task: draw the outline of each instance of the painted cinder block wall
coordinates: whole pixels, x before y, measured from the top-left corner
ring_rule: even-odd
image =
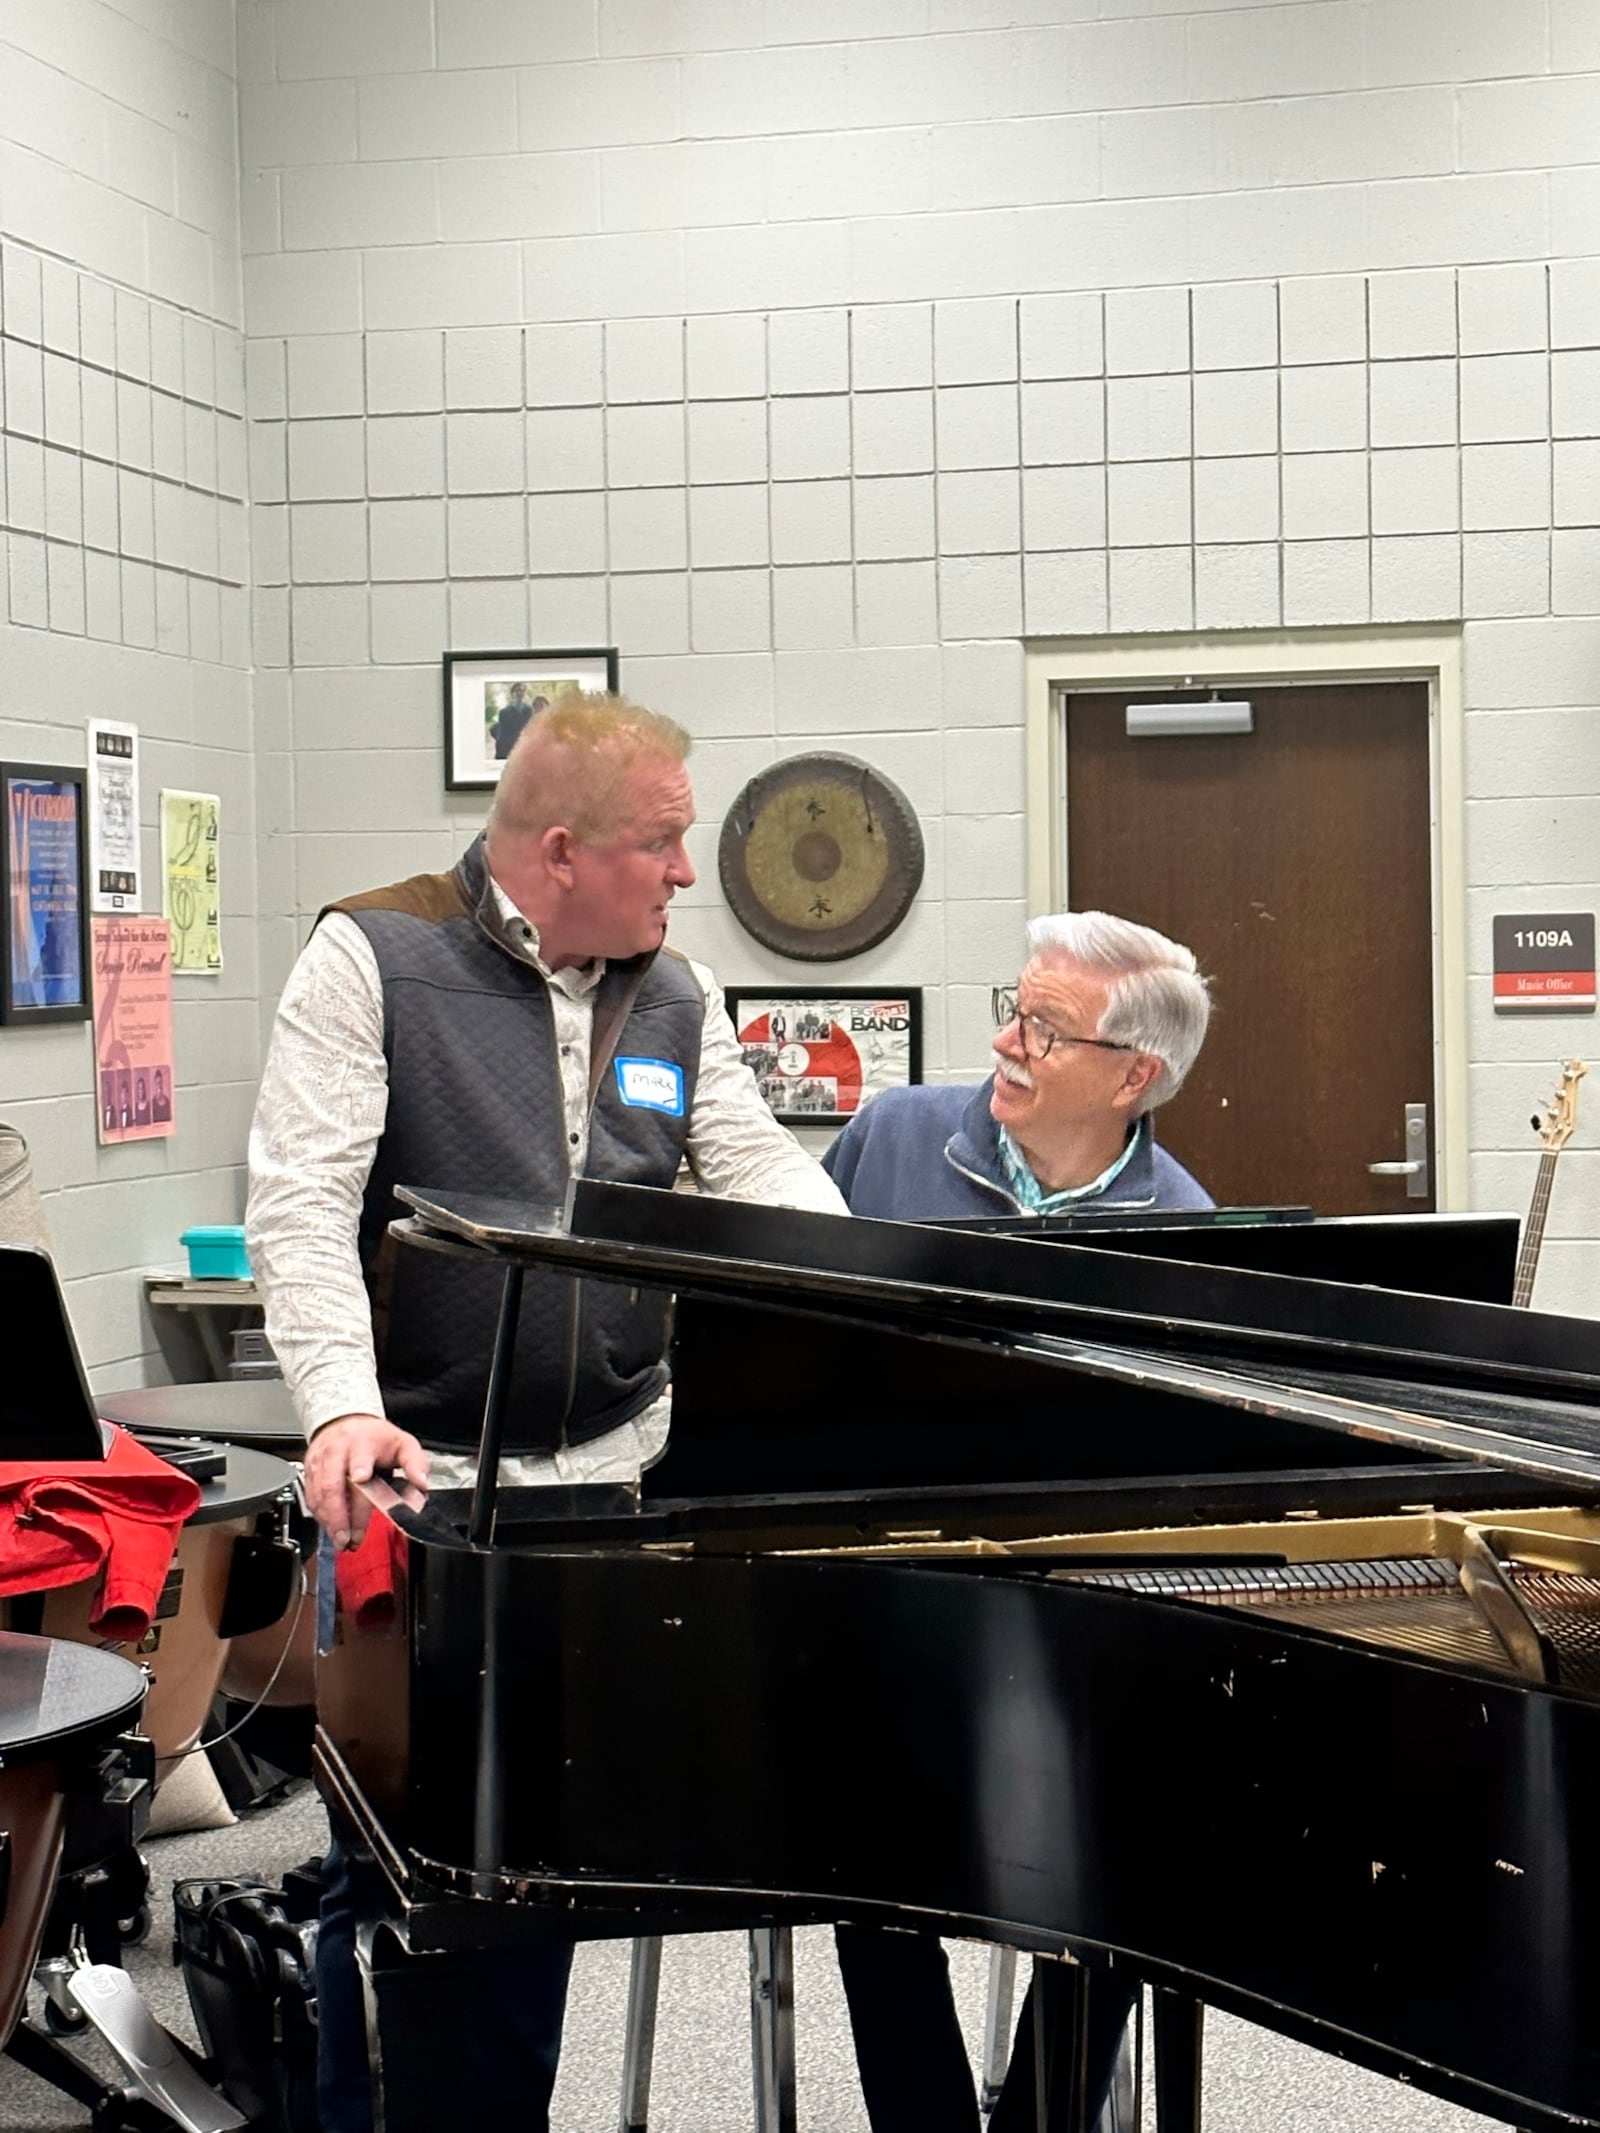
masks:
[[[0,302],[4,442],[0,505],[0,759],[82,764],[87,717],[124,717],[142,730],[145,904],[158,908],[156,796],[163,783],[221,794],[226,973],[177,985],[178,1131],[170,1141],[97,1148],[90,1026],[0,1029],[0,1117],[27,1133],[78,1335],[96,1383],[109,1389],[160,1371],[136,1270],[180,1259],[177,1236],[186,1223],[238,1218],[243,1140],[259,1064],[243,358],[239,241],[235,29],[231,0],[17,0],[0,19]]]
[[[928,885],[903,930],[837,976],[930,986],[929,1070],[962,1077],[982,1069],[988,986],[1015,967],[1023,904],[1022,638],[1065,634],[1465,619],[1471,964],[1486,968],[1491,909],[1595,906],[1600,874],[1600,11],[1588,0],[1335,0],[1244,6],[1148,0],[240,0],[240,47],[258,686],[271,692],[263,783],[294,791],[293,832],[267,876],[266,1003],[320,898],[449,855],[472,820],[440,791],[436,656],[442,647],[615,641],[629,685],[697,731],[701,874],[674,937],[737,982],[777,969],[720,906],[715,825],[744,777],[809,746],[855,748],[904,785],[928,834]],[[1494,1022],[1477,985],[1472,1023],[1472,1188],[1479,1205],[1525,1207],[1533,1167],[1527,1119],[1562,1050],[1592,1044],[1594,1023]],[[1592,1122],[1562,1161],[1541,1299],[1591,1310],[1600,1298],[1600,1160]]]
[[[929,880],[908,925],[838,977],[930,986],[929,1070],[962,1077],[982,1069],[986,986],[1013,970],[1022,916],[1023,636],[1419,620],[1466,621],[1469,945],[1482,973],[1491,911],[1600,901],[1600,247],[1595,152],[1600,16],[1589,0],[1334,0],[1235,7],[1110,0],[238,0],[236,48],[227,0],[18,0],[0,34],[0,209],[7,443],[0,747],[74,759],[88,712],[123,710],[145,730],[147,833],[160,782],[217,786],[227,803],[228,974],[179,988],[185,1132],[166,1149],[96,1151],[83,1031],[0,1037],[0,1108],[33,1134],[91,1362],[107,1384],[148,1367],[133,1267],[168,1256],[179,1219],[232,1216],[259,1035],[311,913],[329,893],[449,859],[476,818],[441,792],[437,659],[443,647],[615,640],[629,685],[693,725],[704,828],[677,938],[736,982],[781,971],[727,919],[715,887],[715,822],[752,769],[808,745],[854,747],[902,783],[925,822]],[[1475,1199],[1526,1204],[1531,1103],[1594,1025],[1494,1021],[1478,999],[1471,1024]],[[1592,1117],[1562,1164],[1542,1299],[1592,1309],[1600,1292],[1600,1167]],[[248,424],[237,361],[248,328]]]

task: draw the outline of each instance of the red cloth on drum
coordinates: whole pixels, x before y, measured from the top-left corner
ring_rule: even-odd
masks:
[[[335,1559],[335,1580],[340,1606],[358,1632],[386,1627],[394,1618],[405,1555],[405,1538],[388,1518],[375,1511],[361,1542],[356,1548],[337,1552]]]
[[[90,1623],[108,1642],[137,1642],[148,1633],[181,1527],[202,1500],[199,1485],[115,1426],[105,1461],[0,1461],[0,1595],[35,1592],[80,1582],[105,1571]]]

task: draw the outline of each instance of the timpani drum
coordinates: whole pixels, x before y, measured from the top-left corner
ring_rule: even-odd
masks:
[[[102,1417],[134,1429],[143,1441],[159,1452],[162,1436],[197,1437],[289,1461],[299,1461],[305,1444],[285,1383],[280,1380],[225,1381],[137,1388],[99,1398]],[[280,1619],[231,1638],[220,1683],[223,1693],[236,1701],[276,1708],[310,1707],[315,1698],[315,1527],[305,1518],[294,1535],[303,1556],[303,1597],[297,1593]]]
[[[54,1891],[66,1823],[68,1796],[79,1776],[95,1767],[106,1748],[137,1721],[147,1684],[142,1670],[116,1655],[72,1642],[0,1632],[0,2048],[9,2038],[21,2012]]]
[[[147,1666],[151,1678],[143,1729],[154,1742],[159,1771],[196,1744],[228,1666],[231,1639],[225,1633],[230,1591],[235,1577],[236,1545],[254,1535],[259,1515],[277,1505],[291,1488],[294,1474],[284,1461],[251,1449],[229,1445],[223,1474],[201,1483],[201,1501],[181,1531],[150,1631],[138,1644],[109,1642],[90,1623],[99,1583],[93,1579],[46,1593],[39,1627],[45,1635],[96,1646]],[[280,1651],[298,1596],[291,1592],[277,1644]],[[129,1394],[102,1403],[119,1409]],[[302,1620],[313,1611],[303,1603],[299,1610]]]
[[[103,1419],[124,1425],[158,1449],[161,1436],[195,1437],[262,1452],[291,1462],[300,1458],[305,1440],[294,1415],[287,1386],[280,1380],[226,1381],[146,1387],[98,1396],[97,1407]]]

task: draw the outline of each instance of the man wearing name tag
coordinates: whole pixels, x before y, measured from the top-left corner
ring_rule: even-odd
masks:
[[[336,1548],[358,1544],[369,1518],[359,1487],[378,1468],[399,1468],[417,1485],[463,1486],[472,1479],[501,1284],[494,1270],[395,1248],[387,1233],[398,1183],[560,1206],[571,1176],[670,1187],[686,1159],[703,1189],[724,1196],[843,1214],[840,1193],[771,1115],[743,1061],[711,972],[664,947],[671,898],[696,879],[684,843],[695,816],[683,727],[625,700],[572,691],[534,719],[508,759],[485,829],[454,869],[351,897],[324,911],[287,984],[274,1029],[250,1143],[249,1246],[271,1340],[307,1434],[307,1501]],[[612,1283],[585,1283],[576,1313],[569,1278],[527,1272],[501,1473],[509,1483],[631,1482],[664,1448],[668,1424],[664,1297]],[[503,1951],[484,1961],[480,2020],[463,2056],[463,2113],[487,2123],[545,2129],[559,2050],[570,1949]],[[369,2133],[372,2119],[351,1885],[338,1846],[330,1856],[318,1954],[320,2115],[324,2133]]]

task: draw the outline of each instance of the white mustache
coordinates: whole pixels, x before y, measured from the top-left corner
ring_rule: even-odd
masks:
[[[996,1055],[995,1071],[997,1077],[1024,1089],[1031,1090],[1034,1086],[1033,1077],[1024,1067],[1000,1055]]]

